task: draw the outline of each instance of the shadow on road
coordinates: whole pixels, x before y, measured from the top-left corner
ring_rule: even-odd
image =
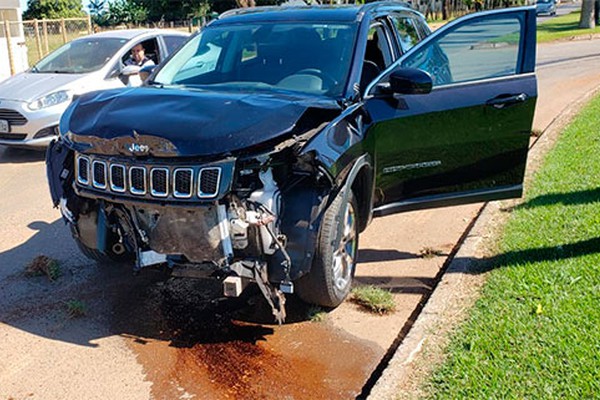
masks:
[[[256,287],[249,287],[241,298],[223,299],[221,281],[211,280],[170,278],[166,268],[149,268],[134,276],[131,266],[117,265],[99,265],[80,254],[63,221],[59,219],[50,224],[38,221],[28,226],[36,232],[30,239],[18,246],[0,253],[0,322],[40,336],[85,346],[96,346],[90,343],[99,338],[116,335],[168,341],[174,347],[191,347],[199,343],[222,343],[234,341],[254,343],[273,333],[274,319],[269,308]],[[60,262],[61,277],[52,283],[45,277],[26,278],[23,272],[26,266],[38,255],[45,255]],[[307,320],[309,307],[291,296],[287,305],[289,324]],[[80,319],[69,319],[68,305],[73,299],[85,303],[86,315]]]
[[[388,261],[403,260],[415,259],[421,257],[418,255],[413,253],[394,250],[366,249],[360,249],[358,256],[358,263],[367,263]]]

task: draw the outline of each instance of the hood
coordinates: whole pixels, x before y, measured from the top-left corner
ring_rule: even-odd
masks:
[[[285,136],[291,132],[308,109],[341,110],[335,99],[329,99],[281,94],[213,92],[144,87],[138,88],[104,91],[84,95],[74,101],[64,114],[61,121],[61,132],[66,142],[79,151],[100,154],[168,157],[173,156],[207,157],[226,154],[249,148]],[[303,128],[308,124],[300,124]]]
[[[0,99],[14,100],[17,101],[30,102],[41,96],[52,93],[59,90],[73,89],[83,84],[86,78],[89,79],[88,74],[66,74],[36,73],[25,72],[16,75],[0,83]]]

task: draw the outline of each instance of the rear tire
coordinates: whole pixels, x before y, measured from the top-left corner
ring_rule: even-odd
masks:
[[[305,302],[329,308],[335,308],[343,302],[350,292],[355,271],[356,259],[358,248],[358,234],[357,205],[354,196],[350,193],[348,205],[342,204],[342,196],[338,195],[325,212],[319,231],[318,244],[310,272],[296,281],[296,291],[299,297]]]

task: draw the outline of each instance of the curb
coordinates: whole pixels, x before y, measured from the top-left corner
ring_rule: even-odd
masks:
[[[491,224],[495,222],[494,229],[501,226],[506,217],[501,205],[506,206],[507,201],[485,203],[470,230],[466,231],[466,237],[415,321],[411,329],[395,352],[381,376],[374,385],[367,399],[372,400],[385,400],[403,398],[414,398],[419,396],[417,387],[421,382],[413,380],[411,374],[413,369],[420,368],[418,362],[423,363],[426,354],[436,349],[428,347],[428,342],[435,337],[444,347],[450,333],[465,317],[466,313],[477,300],[480,287],[485,283],[485,277],[468,273],[473,260],[484,250],[483,242],[490,237]],[[530,147],[528,156],[525,181],[529,181],[541,164],[547,152],[551,149],[565,127],[571,122],[578,111],[596,95],[600,93],[600,86],[589,91],[577,100],[562,110]],[[424,370],[429,376],[430,363]],[[402,389],[410,386],[409,390]]]

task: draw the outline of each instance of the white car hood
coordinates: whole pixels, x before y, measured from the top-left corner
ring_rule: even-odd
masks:
[[[90,74],[63,74],[41,73],[33,73],[25,72],[16,75],[4,81],[0,82],[0,99],[28,102],[35,100],[41,96],[61,90],[73,90],[76,94],[85,91],[85,81],[90,79]]]

